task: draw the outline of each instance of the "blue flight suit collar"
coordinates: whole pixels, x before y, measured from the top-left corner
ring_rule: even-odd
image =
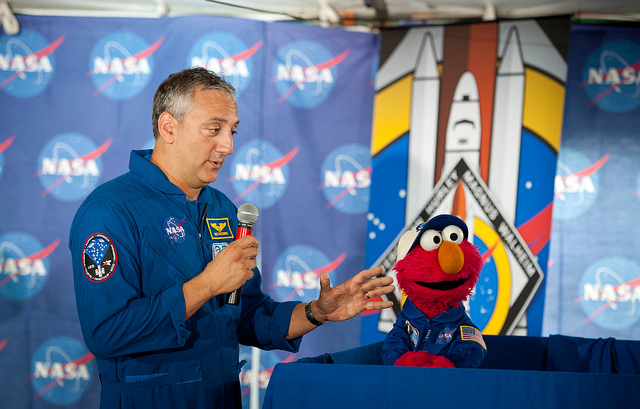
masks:
[[[186,194],[170,181],[160,168],[150,161],[153,150],[150,149],[146,150],[132,150],[130,157],[129,170],[133,173],[139,176],[150,185],[162,192],[169,195],[177,195],[182,196],[184,201],[187,202]],[[203,188],[200,193],[197,202],[207,203],[211,201],[212,197],[210,189]]]
[[[465,308],[463,304],[459,302],[457,306],[451,306],[441,313],[433,318],[429,319],[429,321],[444,323],[456,322],[460,320],[465,314]],[[403,311],[406,311],[406,314],[413,316],[424,316],[424,313],[418,309],[418,307],[409,299],[407,299],[403,307]],[[414,310],[410,312],[412,308]]]

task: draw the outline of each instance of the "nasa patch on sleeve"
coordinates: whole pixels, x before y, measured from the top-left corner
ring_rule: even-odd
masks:
[[[84,245],[83,256],[83,270],[85,274],[91,281],[98,282],[103,282],[112,276],[117,264],[117,253],[113,241],[107,236],[101,233],[95,233],[88,237]]]

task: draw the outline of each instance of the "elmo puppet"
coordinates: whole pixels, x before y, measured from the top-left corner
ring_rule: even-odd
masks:
[[[477,368],[486,355],[486,347],[480,331],[469,318],[462,303],[471,293],[479,277],[483,262],[477,248],[468,241],[468,228],[460,218],[450,215],[438,215],[404,234],[399,241],[397,261],[394,268],[399,286],[407,297],[401,312],[383,344],[382,357],[385,364],[399,366],[454,367]]]

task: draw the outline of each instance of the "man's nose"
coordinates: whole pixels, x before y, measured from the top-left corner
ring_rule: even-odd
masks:
[[[216,148],[217,151],[224,154],[229,155],[233,152],[233,135],[230,130],[223,133],[218,141]]]

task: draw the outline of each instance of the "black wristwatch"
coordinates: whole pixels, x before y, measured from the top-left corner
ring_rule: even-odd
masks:
[[[309,302],[305,304],[305,313],[308,320],[313,324],[317,326],[323,325],[324,323],[317,320],[313,314],[310,307],[311,302]]]

